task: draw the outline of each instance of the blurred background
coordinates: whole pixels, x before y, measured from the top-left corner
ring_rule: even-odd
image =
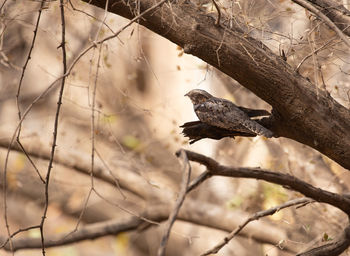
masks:
[[[314,185],[338,193],[348,192],[350,184],[349,172],[316,151],[296,142],[282,138],[266,140],[262,137],[214,140],[204,139],[190,146],[178,127],[186,122],[197,120],[190,100],[183,95],[194,88],[205,89],[214,95],[228,99],[243,107],[271,110],[270,106],[233,80],[194,56],[184,54],[183,49],[135,23],[117,37],[83,55],[67,78],[59,121],[56,155],[49,188],[50,201],[45,227],[46,237],[59,237],[89,224],[118,219],[141,213],[153,205],[175,202],[181,179],[181,166],[174,153],[179,149],[185,148],[207,155],[226,165],[263,168],[290,174]],[[349,52],[335,34],[306,10],[289,1],[277,0],[218,1],[228,25],[237,19],[247,26],[243,28],[270,47],[276,54],[285,55],[289,64],[310,80],[321,90],[326,90],[340,103],[349,108],[350,73]],[[53,82],[62,75],[61,30],[59,1],[45,2],[31,57],[25,70],[17,106],[16,95],[23,68],[30,50],[40,3],[36,1],[5,1],[0,16],[0,182],[3,187],[5,159],[9,142],[18,124],[18,105],[22,113]],[[204,215],[191,217],[175,222],[167,249],[167,255],[199,255],[219,242],[231,230],[257,211],[264,210],[302,196],[279,186],[255,180],[212,177],[187,196]],[[348,220],[343,213],[329,205],[313,203],[300,208],[293,207],[250,224],[243,232],[220,251],[217,255],[291,255],[331,240],[338,235]],[[21,150],[12,150],[9,158],[7,174],[7,212],[11,232],[40,223],[45,199],[44,186],[36,170]],[[128,20],[76,0],[65,3],[66,25],[66,42],[68,66],[88,45],[119,30]],[[47,255],[155,255],[163,229],[161,223],[151,227],[47,249]],[[51,147],[60,84],[58,81],[45,96],[34,105],[22,124],[20,140],[42,177],[46,175]],[[216,16],[212,1],[194,3],[210,15]],[[41,237],[38,228],[17,235],[23,238]],[[39,255],[42,249],[18,250],[14,255]],[[94,171],[103,173],[91,175],[92,135],[94,139]],[[3,214],[0,220],[0,238],[7,237]],[[206,169],[193,163],[192,178]],[[94,131],[91,124],[91,107],[95,96]],[[1,249],[0,255],[13,255]],[[206,220],[210,214],[215,219],[211,222]],[[0,209],[4,209],[4,201],[0,200]]]

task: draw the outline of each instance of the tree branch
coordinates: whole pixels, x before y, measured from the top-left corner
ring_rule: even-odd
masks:
[[[63,235],[52,237],[46,234],[45,244],[45,248],[60,246],[69,244],[89,239],[94,239],[105,236],[110,235],[115,235],[121,232],[124,232],[136,229],[139,226],[144,222],[143,220],[134,216],[130,216],[130,217],[122,219],[111,221],[93,224],[87,226],[79,229],[79,230],[68,235]],[[28,249],[41,248],[41,242],[39,238],[18,238],[12,239],[13,247],[13,251],[24,249]],[[9,243],[3,248],[6,250],[10,250]]]
[[[147,14],[139,23],[184,48],[185,52],[196,56],[230,76],[264,100],[273,106],[273,115],[276,120],[278,134],[310,146],[331,158],[344,167],[350,169],[350,136],[348,136],[350,128],[350,111],[331,98],[327,92],[321,91],[314,85],[300,75],[280,57],[276,55],[260,42],[251,37],[234,24],[232,30],[226,27],[215,25],[215,20],[197,8],[189,2],[185,1],[180,4],[168,3],[156,11]],[[154,5],[154,0],[146,0],[136,1],[130,0],[128,1],[110,1],[108,11],[130,19],[135,16],[137,3],[141,12]],[[84,0],[91,4],[103,8],[106,0]]]
[[[293,176],[286,174],[264,170],[259,168],[237,168],[220,165],[220,164],[211,158],[205,156],[188,150],[185,150],[189,160],[197,162],[206,166],[210,174],[213,175],[230,177],[251,178],[262,180],[284,186],[288,188],[296,191],[302,194],[307,197],[311,198],[318,202],[326,203],[332,205],[346,213],[348,215],[350,215],[350,201],[349,197],[330,192],[313,186]]]
[[[291,200],[285,203],[269,209],[262,211],[257,212],[246,220],[234,230],[219,243],[214,247],[211,249],[202,254],[202,256],[205,256],[218,253],[220,249],[221,249],[227,244],[246,226],[251,222],[267,216],[272,215],[281,210],[295,205],[311,203],[314,200],[312,200],[308,198],[300,198],[292,200]]]

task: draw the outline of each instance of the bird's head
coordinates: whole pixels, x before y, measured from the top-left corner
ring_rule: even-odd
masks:
[[[204,90],[198,89],[194,89],[190,91],[184,96],[188,96],[191,100],[193,104],[200,104],[207,101],[209,99],[213,97],[213,96]]]

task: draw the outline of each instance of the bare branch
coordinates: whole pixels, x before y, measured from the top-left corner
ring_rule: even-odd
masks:
[[[267,216],[272,215],[282,209],[301,204],[305,204],[313,202],[314,201],[308,198],[299,198],[287,202],[278,206],[262,211],[256,213],[250,217],[243,223],[240,225],[227,236],[223,239],[224,240],[216,245],[216,246],[202,254],[202,256],[204,256],[218,253],[220,249],[221,249],[227,244],[247,225],[251,222]]]
[[[298,72],[302,64],[309,58],[320,51],[324,49],[326,49],[324,48],[333,42],[334,38],[332,38],[329,40],[321,46],[320,47],[316,49],[312,52],[305,56],[300,62],[295,69],[296,72]]]
[[[5,241],[0,245],[0,248],[4,248],[6,245],[7,244],[10,242],[9,247],[8,245],[9,250],[12,250],[12,241],[9,240],[17,235],[17,234],[34,229],[38,229],[41,227],[38,225],[34,226],[32,226],[25,228],[18,229],[17,231],[12,233],[7,239],[1,239],[1,238],[0,236],[0,241],[3,240]]]
[[[207,179],[211,177],[212,176],[208,170],[204,171],[203,173],[193,180],[192,180],[187,189],[187,193],[188,193],[194,189],[202,183]]]
[[[111,27],[104,21],[106,20],[101,20],[94,16],[83,10],[81,10],[75,7],[72,2],[71,0],[68,0],[68,2],[72,8],[73,11],[79,12],[84,14],[93,19],[95,19],[100,22],[106,27],[107,27],[109,31],[110,31],[114,34],[115,33]]]
[[[25,60],[25,64],[23,66],[19,82],[17,88],[16,98],[16,102],[18,113],[19,120],[21,120],[21,113],[19,101],[20,94],[23,80],[27,66],[31,57],[32,51],[33,51],[36,39],[42,12],[46,0],[42,0],[39,8],[34,33],[28,54]],[[8,222],[7,211],[7,181],[6,177],[7,173],[7,169],[5,167],[4,174],[3,192],[4,210],[4,217],[6,229],[10,240],[10,244],[12,243],[11,240],[10,231]],[[35,165],[20,142],[21,124],[20,122],[17,133],[17,141],[22,151],[26,156],[32,165],[35,169],[42,182],[45,183],[44,179],[43,179]],[[1,6],[0,9],[1,11],[7,1],[6,0],[5,0]],[[8,157],[6,157],[7,162]]]
[[[57,139],[58,130],[59,118],[62,102],[63,94],[65,86],[65,81],[66,77],[62,76],[61,85],[58,97],[56,113],[54,123],[53,137],[51,150],[49,162],[47,171],[45,179],[45,200],[44,209],[40,224],[40,230],[42,250],[42,254],[46,256],[45,247],[44,225],[47,217],[47,213],[49,204],[49,185],[52,168],[54,159]],[[64,1],[60,0],[61,30],[62,28],[61,35],[61,43],[58,47],[62,49],[62,54],[63,74],[67,73],[67,56],[66,51],[65,24]]]
[[[143,223],[143,220],[134,216],[129,216],[131,217],[116,220],[93,224],[87,226],[79,229],[78,231],[69,233],[68,237],[67,235],[52,237],[46,235],[45,244],[44,243],[45,248],[60,246],[77,242],[89,239],[94,239],[105,236],[110,235],[115,235],[121,232],[123,232],[136,229],[139,225]],[[13,251],[24,249],[37,248],[41,248],[41,243],[40,239],[36,238],[18,238],[13,240]],[[10,249],[8,245],[3,248],[10,251]]]
[[[35,26],[34,33],[28,54],[26,58],[25,63],[23,66],[19,82],[17,88],[16,98],[16,102],[19,120],[21,120],[20,98],[23,80],[27,66],[31,58],[31,55],[34,48],[41,18],[41,16],[46,0],[42,0],[38,12],[38,14]],[[35,170],[41,181],[45,184],[45,180],[44,179],[41,175],[38,169],[23,146],[20,140],[21,130],[21,124],[19,124],[19,127],[16,140],[25,155]]]
[[[297,191],[305,196],[313,199],[318,202],[326,203],[332,205],[350,215],[350,200],[348,197],[334,193],[315,187],[310,184],[303,181],[293,176],[286,174],[264,170],[259,168],[237,168],[225,166],[221,165],[213,159],[197,153],[191,151],[185,150],[189,160],[197,162],[206,166],[211,175],[214,175],[230,177],[253,178],[266,181],[284,186],[290,189]]]

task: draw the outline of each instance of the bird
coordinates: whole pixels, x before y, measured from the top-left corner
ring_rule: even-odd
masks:
[[[273,133],[269,130],[250,118],[248,113],[244,112],[245,108],[241,108],[237,106],[232,102],[228,100],[220,98],[215,97],[206,91],[199,89],[193,89],[184,95],[189,97],[192,102],[195,112],[197,116],[201,122],[209,125],[233,131],[236,131],[261,135],[268,138],[273,138]]]

